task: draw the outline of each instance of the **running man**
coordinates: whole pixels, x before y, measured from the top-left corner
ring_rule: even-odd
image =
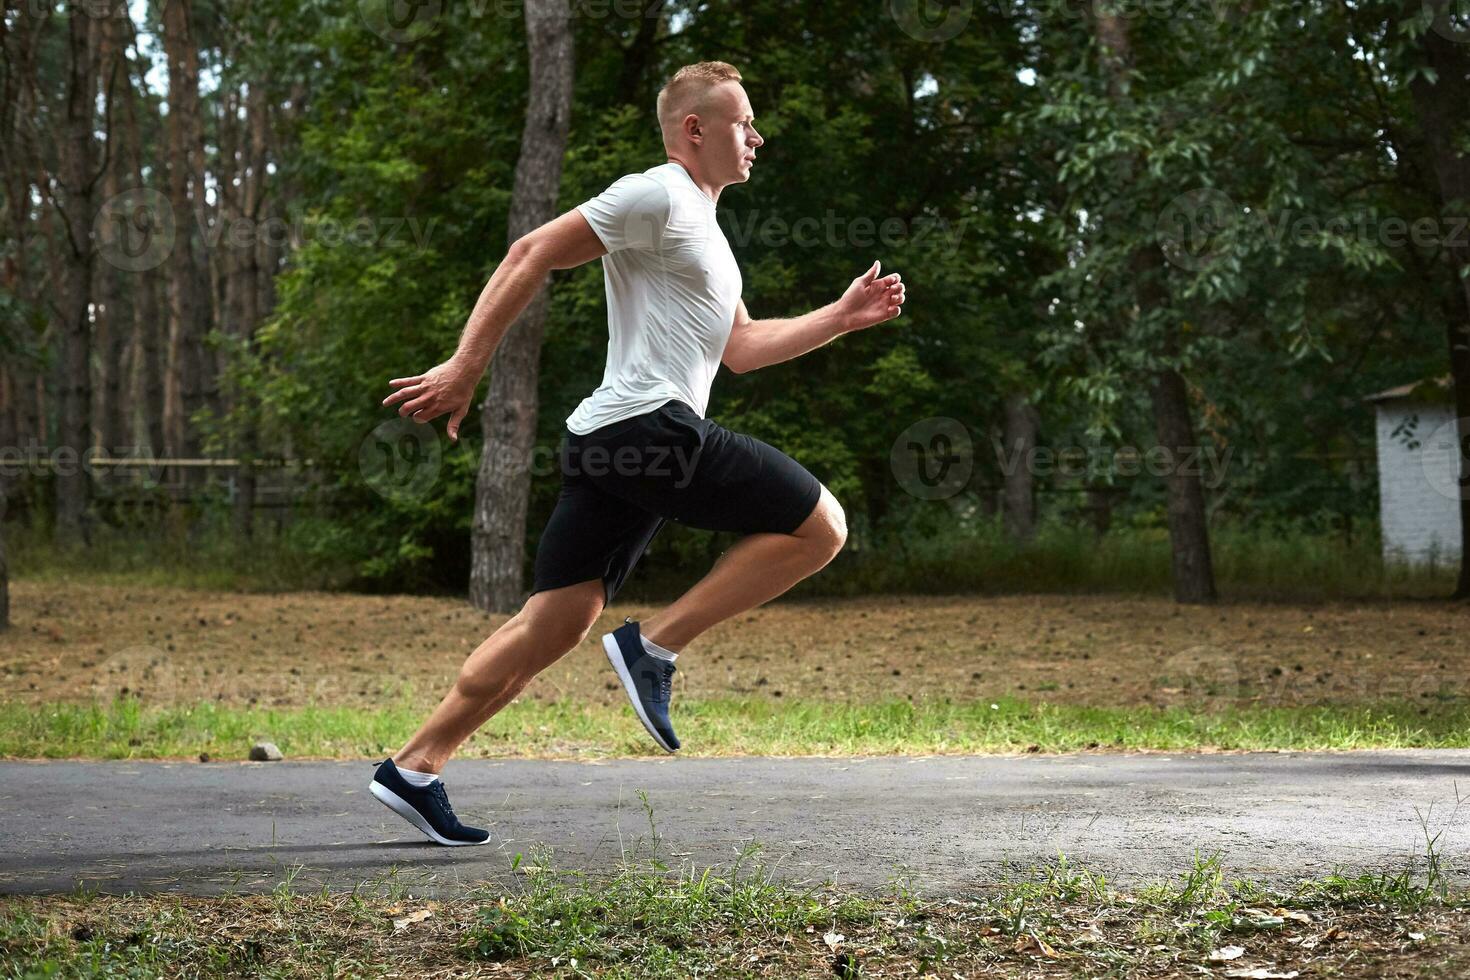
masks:
[[[489,833],[458,822],[438,774],[457,748],[538,674],[582,642],[665,521],[743,534],[698,583],[664,610],[641,622],[630,620],[602,638],[603,649],[643,725],[666,752],[680,747],[668,715],[675,660],[687,644],[718,623],[775,598],[831,561],[846,541],[845,514],[828,489],[795,460],[760,440],[724,428],[705,417],[711,383],[721,363],[739,374],[798,357],[840,336],[898,317],[906,295],[898,274],[881,276],[878,262],[853,281],[836,302],[793,319],[752,320],[741,299],[741,272],[715,217],[722,189],[747,180],[762,142],[738,70],[720,61],[682,67],[658,94],[657,111],[668,162],[615,181],[605,192],[515,241],[479,297],[453,357],[422,375],[392,380],[384,405],[397,405],[399,414],[423,423],[448,413],[448,436],[455,441],[475,390],[505,332],[551,273],[601,258],[606,282],[610,342],[602,384],[570,414],[559,450],[562,484],[559,498],[537,547],[533,588],[523,607],[468,657],[452,689],[402,749],[379,766],[369,788],[373,795],[440,845],[484,844]]]

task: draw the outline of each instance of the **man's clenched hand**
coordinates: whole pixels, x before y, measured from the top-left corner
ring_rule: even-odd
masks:
[[[384,406],[399,405],[398,414],[426,424],[441,415],[449,413],[447,432],[452,441],[457,441],[460,423],[467,413],[480,375],[458,360],[452,358],[419,376],[390,380],[389,385],[397,389],[382,402]]]
[[[853,281],[837,304],[847,330],[861,330],[896,317],[900,314],[905,297],[904,287],[899,274],[895,273],[879,278],[880,262],[876,261],[867,271]]]

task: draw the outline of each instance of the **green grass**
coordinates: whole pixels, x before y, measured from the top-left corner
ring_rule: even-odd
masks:
[[[849,548],[821,573],[799,584],[790,594],[810,597],[896,593],[1087,593],[1172,594],[1170,545],[1165,528],[1124,528],[1099,537],[1090,530],[1051,523],[1041,526],[1032,542],[1017,545],[993,521],[962,530],[944,529],[911,537],[893,536],[864,549]],[[1211,530],[1211,548],[1217,585],[1223,596],[1281,601],[1444,597],[1453,591],[1458,563],[1411,566],[1383,561],[1377,535],[1362,535],[1348,543],[1340,535],[1224,527]]]
[[[1022,545],[1009,539],[997,521],[985,518],[959,519],[942,510],[933,511],[928,524],[891,528],[878,536],[857,534],[831,564],[787,593],[793,597],[916,594],[1113,593],[1171,595],[1169,542],[1166,529],[1122,527],[1098,538],[1091,530],[1044,522],[1033,541]],[[318,518],[301,518],[280,533],[263,526],[251,541],[236,541],[224,520],[173,521],[157,527],[99,528],[92,548],[55,549],[44,530],[19,526],[5,529],[15,578],[39,582],[75,579],[106,583],[271,592],[307,589],[339,590],[363,579],[347,556],[359,545],[349,526]],[[1416,566],[1383,563],[1377,534],[1360,534],[1350,543],[1338,535],[1299,530],[1276,531],[1222,525],[1210,533],[1218,587],[1226,597],[1290,601],[1442,597],[1452,592],[1458,565]],[[656,601],[680,594],[733,538],[670,526],[660,536],[621,595],[635,601]]]
[[[1127,893],[1063,856],[1036,868],[1006,868],[997,884],[949,898],[920,898],[899,878],[888,892],[872,893],[786,883],[760,864],[752,846],[730,868],[668,868],[656,855],[628,858],[610,875],[591,875],[554,868],[545,854],[507,856],[517,874],[506,887],[482,886],[459,898],[430,903],[370,882],[349,894],[297,893],[288,878],[270,894],[217,898],[75,895],[51,899],[0,898],[0,977],[309,976],[491,975],[633,978],[733,977],[990,976],[1172,977],[1221,970],[1213,951],[1233,944],[1244,948],[1230,967],[1309,967],[1314,975],[1456,976],[1468,960],[1457,936],[1470,920],[1470,899],[1445,881],[1437,863],[1412,861],[1401,875],[1357,879],[1347,894],[1329,878],[1284,889],[1224,879],[1218,855],[1202,855],[1176,876]]]
[[[1297,707],[1090,707],[1005,700],[994,702],[908,701],[868,704],[792,701],[780,704],[685,699],[678,707],[685,756],[760,755],[910,755],[1110,749],[1194,750],[1203,748],[1311,750],[1470,747],[1470,710],[1463,702]],[[193,758],[204,752],[216,760],[242,759],[255,738],[270,738],[290,757],[364,758],[397,749],[423,718],[424,706],[407,700],[371,711],[321,706],[287,710],[222,706],[148,707],[130,699],[107,704],[0,705],[0,758]],[[629,711],[621,706],[525,700],[496,715],[467,745],[464,756],[546,755],[582,758],[657,754]]]

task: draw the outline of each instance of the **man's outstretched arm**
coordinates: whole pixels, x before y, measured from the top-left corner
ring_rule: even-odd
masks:
[[[840,299],[831,304],[795,318],[751,320],[742,300],[737,305],[735,321],[721,362],[736,373],[743,373],[801,356],[843,334],[867,328],[898,316],[905,298],[904,286],[898,273],[879,278],[880,263],[876,261],[865,273],[854,280]]]
[[[578,210],[571,210],[515,241],[481,293],[463,331],[456,353],[447,361],[418,376],[393,379],[388,384],[397,389],[381,403],[386,406],[398,405],[398,414],[425,423],[449,412],[447,431],[451,440],[457,441],[459,425],[467,413],[476,388],[507,330],[543,285],[550,271],[578,266],[606,254],[606,248]]]

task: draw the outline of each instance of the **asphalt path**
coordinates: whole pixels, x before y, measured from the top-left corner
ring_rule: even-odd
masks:
[[[899,880],[921,894],[959,894],[1065,857],[1125,886],[1174,878],[1202,855],[1219,854],[1226,875],[1280,885],[1328,874],[1423,867],[1429,836],[1452,877],[1463,884],[1470,791],[1470,750],[1333,753],[1157,754],[839,759],[670,759],[578,762],[523,760],[454,762],[445,775],[451,799],[464,822],[493,830],[486,846],[450,849],[433,845],[366,793],[373,766],[366,762],[184,763],[0,762],[0,893],[57,893],[82,885],[105,892],[213,894],[270,890],[289,878],[294,888],[373,889],[446,897],[505,880],[540,857],[556,868],[603,871],[654,857],[671,867],[757,868],[788,880],[882,890]]]

